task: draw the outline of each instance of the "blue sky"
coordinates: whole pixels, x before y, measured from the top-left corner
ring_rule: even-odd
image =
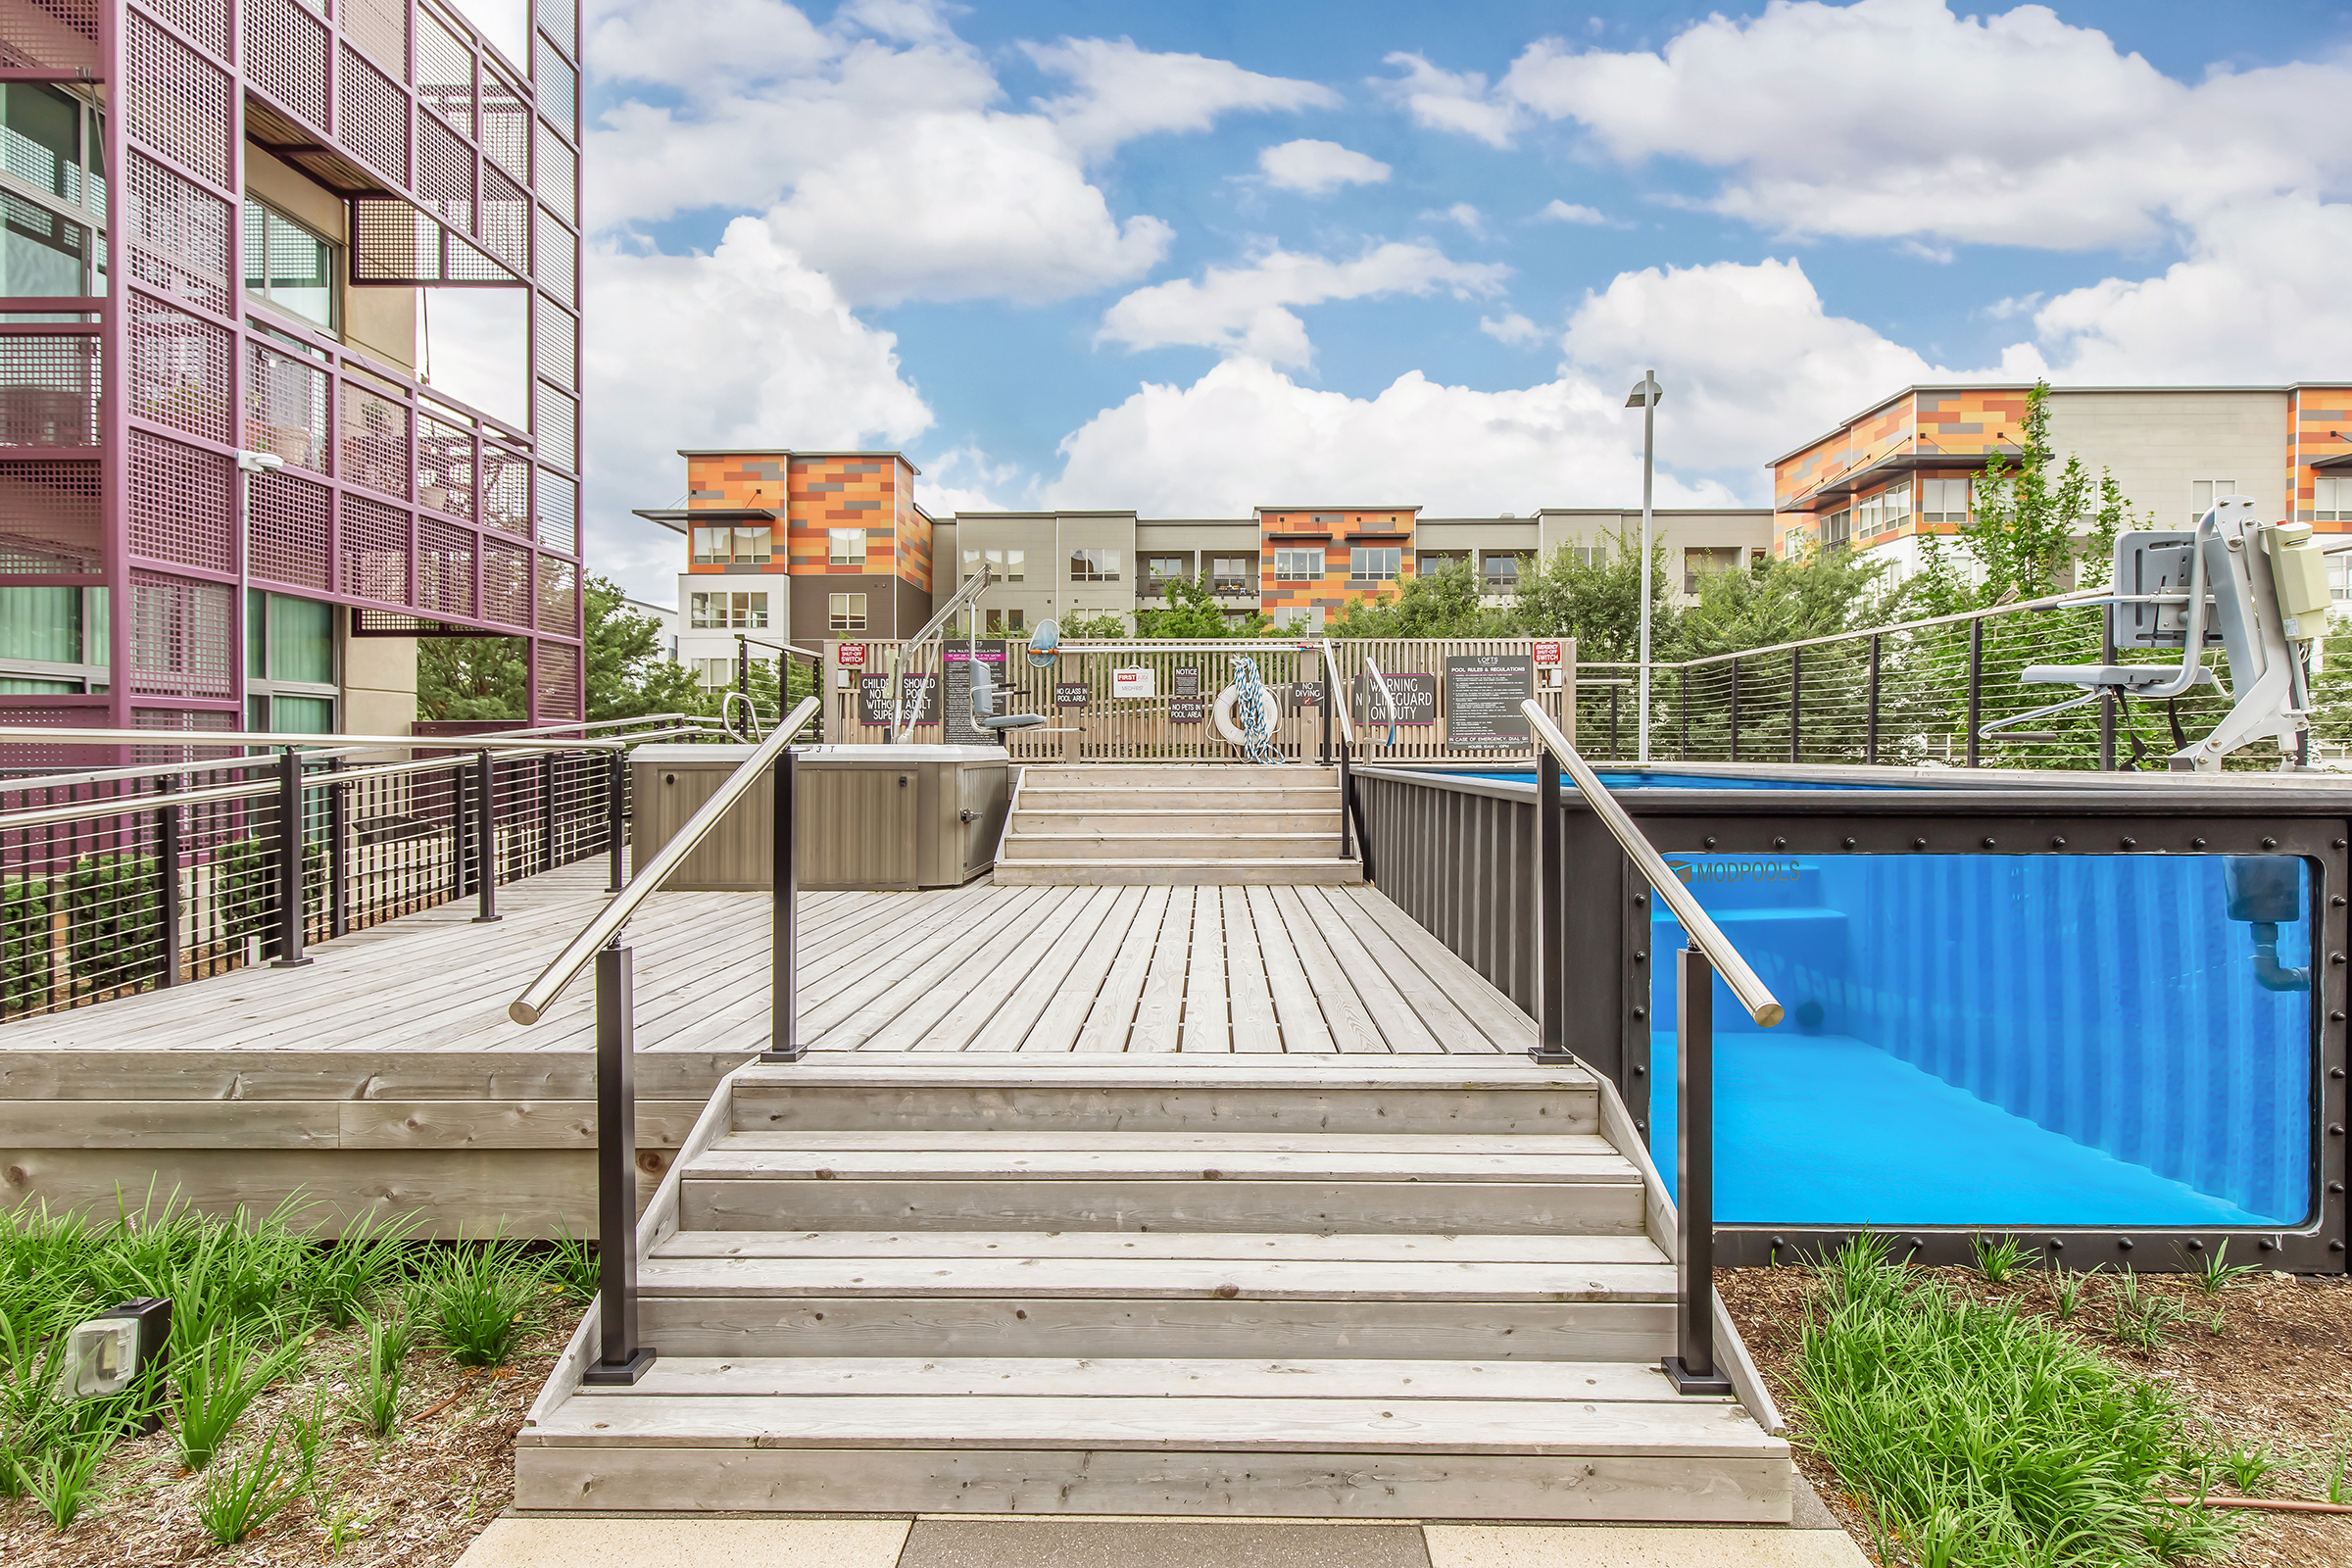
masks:
[[[1638,493],[1639,424],[1613,407],[1653,363],[1669,392],[1661,419],[1662,493],[1672,502],[1761,502],[1765,460],[1909,380],[1993,374],[2082,382],[2260,381],[2352,376],[2352,211],[2340,202],[2352,164],[2352,5],[2075,5],[1958,15],[1930,0],[1734,7],[1355,4],[782,4],[775,0],[606,0],[589,8],[591,552],[640,594],[668,599],[669,542],[626,514],[683,491],[678,446],[902,446],[923,468],[926,506],[1133,506],[1149,515],[1232,514],[1270,499],[1420,503],[1439,514],[1626,503]]]

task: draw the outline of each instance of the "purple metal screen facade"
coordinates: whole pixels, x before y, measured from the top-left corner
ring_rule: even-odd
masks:
[[[417,0],[0,0],[0,77],[101,85],[110,298],[0,300],[0,582],[107,587],[112,676],[106,696],[9,697],[0,721],[202,730],[241,727],[245,604],[236,591],[241,532],[252,585],[337,603],[357,634],[510,635],[529,639],[529,716],[540,723],[583,717],[579,478],[579,86],[573,0],[536,0],[528,61],[509,61],[455,10]],[[245,307],[241,195],[248,139],[297,168],[345,201],[347,280],[355,287],[485,286],[521,290],[527,301],[527,428],[462,405],[359,350],[312,333],[306,348],[256,328]],[[235,457],[240,448],[276,454],[286,466],[241,489]],[[33,313],[82,315],[83,320],[28,321]]]

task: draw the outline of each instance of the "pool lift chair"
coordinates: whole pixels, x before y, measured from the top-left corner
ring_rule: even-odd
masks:
[[[1980,738],[2097,701],[2110,692],[2122,699],[2170,700],[2220,682],[2201,658],[2204,648],[2221,646],[2230,664],[2231,709],[2203,740],[2189,743],[2174,721],[2177,749],[2168,760],[2172,770],[2219,772],[2228,754],[2268,736],[2278,741],[2284,770],[2293,768],[2309,725],[2309,659],[2325,625],[2330,600],[2324,556],[2308,523],[2259,521],[2252,499],[2232,496],[2217,503],[2190,531],[2135,530],[2118,535],[2114,558],[2115,595],[2099,600],[2113,619],[2115,648],[2180,648],[2178,665],[2039,665],[2021,671],[2025,685],[2076,685],[2082,695],[1981,726]]]
[[[997,695],[990,666],[977,656],[976,624],[967,630],[967,666],[969,673],[969,719],[975,731],[998,741],[1007,732],[1037,727],[1049,723],[1048,715],[1033,713],[997,713]],[[1058,644],[1058,624],[1050,618],[1041,622],[1032,632],[1027,653],[1032,664],[1037,666],[1043,654],[1045,666],[1054,663],[1053,652]]]

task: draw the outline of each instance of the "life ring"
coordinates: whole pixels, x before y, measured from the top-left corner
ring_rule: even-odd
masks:
[[[1229,684],[1218,694],[1213,707],[1213,717],[1216,728],[1228,743],[1238,749],[1246,749],[1250,740],[1236,722],[1234,711],[1240,693],[1238,685]]]

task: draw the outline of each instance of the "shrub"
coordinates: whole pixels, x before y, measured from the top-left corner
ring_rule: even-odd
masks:
[[[473,1247],[454,1249],[419,1284],[418,1303],[439,1344],[463,1366],[492,1366],[505,1361],[521,1331],[520,1319],[537,1295],[540,1274],[523,1259],[519,1244],[493,1239]]]
[[[174,1433],[181,1462],[188,1470],[202,1470],[213,1460],[234,1425],[257,1396],[295,1363],[301,1352],[300,1341],[290,1342],[265,1354],[238,1326],[207,1326],[185,1343],[174,1333],[171,1368],[178,1402]]]
[[[0,1006],[13,1013],[45,1004],[51,987],[52,938],[49,883],[45,880],[11,873],[0,879]]]
[[[74,861],[65,877],[64,906],[67,917],[70,963],[75,983],[101,986],[143,983],[154,979],[160,967],[162,948],[161,881],[155,857],[121,853],[85,856]]]
[[[209,1535],[223,1546],[238,1544],[303,1494],[302,1484],[279,1447],[280,1431],[272,1430],[257,1451],[249,1447],[215,1469],[206,1479],[197,1505],[198,1518]]]

